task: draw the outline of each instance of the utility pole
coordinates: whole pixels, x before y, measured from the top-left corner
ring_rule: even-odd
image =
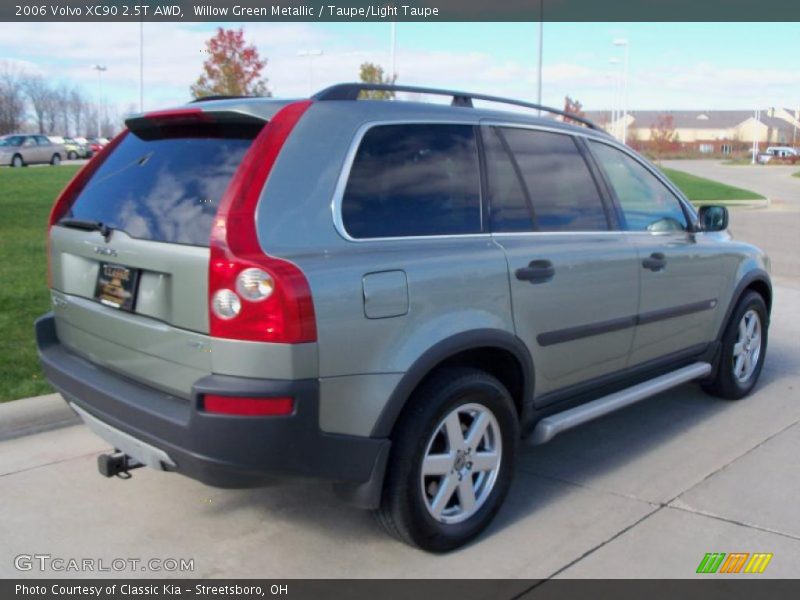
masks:
[[[538,53],[537,98],[537,104],[541,105],[542,103],[543,55],[543,6],[544,0],[540,0],[540,15],[538,37]],[[539,115],[541,115],[541,111],[539,111]]]
[[[144,112],[143,103],[144,86],[143,63],[143,19],[139,26],[139,99],[139,112]]]

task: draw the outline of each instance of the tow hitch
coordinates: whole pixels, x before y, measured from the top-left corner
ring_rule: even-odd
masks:
[[[130,479],[132,476],[129,471],[146,466],[126,454],[117,450],[114,453],[98,455],[98,469],[100,474],[108,478],[115,476],[124,479]]]

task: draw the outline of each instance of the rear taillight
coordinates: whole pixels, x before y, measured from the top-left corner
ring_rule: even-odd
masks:
[[[210,334],[215,337],[254,341],[285,343],[316,342],[316,327],[314,309],[309,285],[301,270],[291,262],[264,254],[259,243],[255,221],[256,205],[278,154],[295,125],[312,102],[302,101],[287,105],[276,113],[255,139],[234,176],[220,204],[211,232],[209,276],[209,310]]]
[[[121,142],[127,134],[128,130],[123,130],[85,164],[68,183],[56,200],[51,210],[48,221],[47,241],[48,287],[52,287],[51,259],[50,246],[50,228],[60,220],[68,211],[80,193],[94,174],[112,152]]]
[[[290,397],[248,397],[213,395],[204,395],[203,402],[203,407],[206,412],[219,414],[251,416],[283,416],[292,414],[294,410],[294,399]]]

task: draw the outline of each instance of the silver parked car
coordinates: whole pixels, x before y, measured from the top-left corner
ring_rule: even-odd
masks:
[[[178,472],[219,487],[259,485],[277,478],[300,477],[330,481],[345,501],[377,511],[388,532],[429,551],[453,550],[480,534],[500,508],[510,483],[520,440],[539,445],[570,428],[688,381],[697,381],[712,395],[735,400],[752,392],[764,362],[772,298],[768,259],[759,249],[730,238],[725,207],[695,209],[656,167],[585,119],[546,107],[462,92],[364,84],[341,84],[299,102],[257,98],[214,99],[128,118],[127,127],[69,184],[52,209],[49,236],[52,310],[35,324],[39,353],[46,376],[87,424],[116,450],[100,457],[100,473],[120,476],[139,466]],[[452,105],[359,99],[365,90],[432,93],[452,97]],[[474,99],[551,111],[584,127],[522,113],[474,108]]]
[[[47,136],[28,134],[13,134],[0,137],[0,165],[9,165],[15,167],[21,167],[29,164],[46,163],[57,166],[66,155],[64,145],[52,142]]]

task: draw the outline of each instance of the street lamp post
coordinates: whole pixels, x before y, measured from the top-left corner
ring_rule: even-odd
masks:
[[[619,108],[620,94],[620,72],[618,66],[621,63],[619,59],[613,57],[609,59],[609,64],[613,65],[612,80],[612,92],[611,129],[611,133],[615,138],[619,139],[619,126],[620,112]]]
[[[624,72],[623,87],[622,110],[622,139],[623,143],[627,143],[627,121],[628,99],[628,86],[629,64],[629,43],[627,39],[622,38],[618,38],[613,41],[614,46],[619,46],[624,47]]]
[[[314,90],[313,63],[315,58],[323,55],[323,50],[302,50],[297,53],[298,57],[303,57],[308,59],[309,65],[309,95],[313,94]]]
[[[107,71],[107,67],[102,65],[97,64],[93,66],[93,70],[97,71],[98,75],[98,93],[97,116],[97,138],[101,137],[101,122],[102,100],[102,73]]]
[[[396,79],[397,75],[396,66],[396,22],[392,20],[391,25],[391,41],[390,54],[391,72],[390,74],[391,78],[391,82],[394,83]]]
[[[753,138],[752,157],[751,164],[755,165],[757,161],[757,157],[759,150],[759,143],[758,136],[759,138],[758,126],[760,123],[760,110],[756,109],[754,112],[754,117],[756,122],[753,128]]]
[[[143,102],[144,87],[143,62],[143,19],[139,25],[139,90],[139,111],[144,113]]]

